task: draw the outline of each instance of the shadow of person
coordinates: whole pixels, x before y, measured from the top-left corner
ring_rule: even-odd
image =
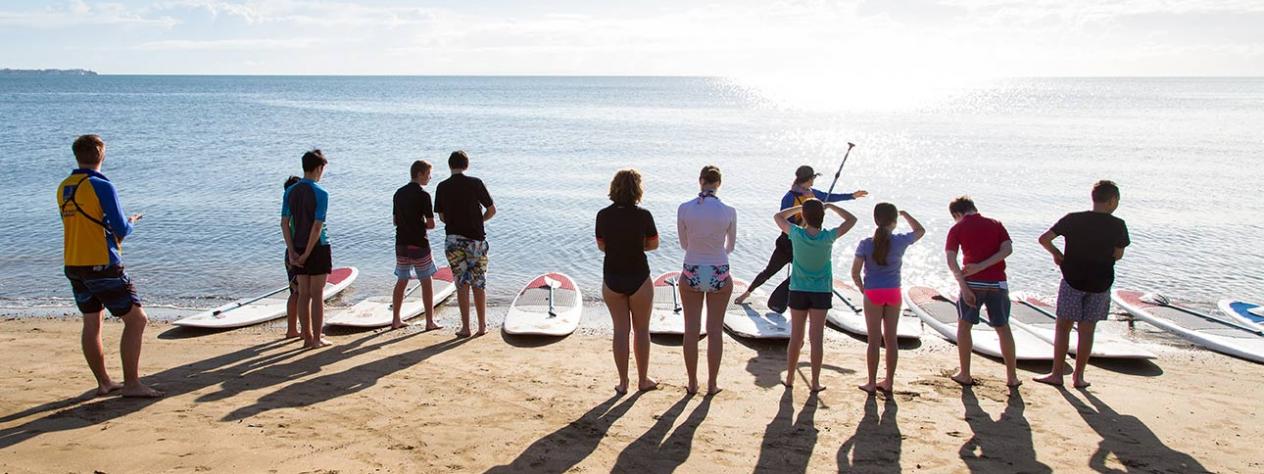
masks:
[[[550,473],[565,473],[592,454],[615,422],[623,416],[636,402],[642,396],[642,392],[637,392],[621,403],[616,404],[622,396],[616,395],[592,408],[577,419],[532,443],[509,464],[496,466],[485,472],[489,473],[545,472]]]
[[[868,395],[864,407],[864,414],[851,438],[844,442],[837,455],[838,471],[889,472],[896,473],[901,472],[900,461],[902,445],[902,439],[897,420],[898,407],[893,396],[886,396],[882,413],[879,417],[876,395]]]
[[[1123,472],[1207,472],[1206,468],[1190,455],[1173,449],[1165,444],[1142,422],[1134,416],[1120,414],[1088,391],[1080,391],[1092,406],[1087,405],[1066,390],[1061,390],[1063,397],[1073,406],[1088,425],[1102,438],[1089,461],[1089,468],[1099,472],[1121,472],[1106,466],[1106,460],[1112,453],[1127,470]]]
[[[962,387],[962,399],[965,410],[965,418],[974,435],[964,443],[959,450],[959,454],[971,472],[1036,472],[1047,473],[1052,472],[1051,468],[1037,461],[1030,426],[1024,416],[1025,404],[1017,388],[1010,388],[1006,407],[1002,414],[994,421],[980,406],[972,387]]]
[[[261,397],[253,404],[236,409],[223,417],[221,421],[233,421],[245,419],[273,409],[308,406],[359,392],[375,385],[382,378],[398,371],[415,365],[433,356],[447,351],[469,342],[469,338],[447,340],[422,348],[388,357],[379,358],[343,371],[309,379],[285,386]],[[372,348],[363,348],[350,353],[361,352]],[[257,378],[256,374],[252,374],[252,378]],[[387,344],[380,342],[377,346]]]
[[[54,413],[19,425],[0,430],[0,449],[4,449],[34,438],[44,433],[74,430],[94,425],[122,417],[140,411],[163,399],[135,399],[114,397],[102,398],[86,398],[80,397],[49,403],[6,416],[3,420],[12,421],[50,411]],[[164,391],[168,399],[199,390],[252,370],[281,354],[297,350],[297,348],[284,349],[293,341],[278,340],[256,345],[218,356],[164,370],[144,378],[144,382]],[[88,403],[77,404],[80,400]]]
[[[683,412],[687,404],[694,396],[686,395],[664,413],[648,431],[621,452],[611,472],[672,472],[684,463],[691,454],[694,435],[709,412],[712,396],[702,397],[700,402],[685,420],[668,436],[675,422]]]
[[[778,413],[766,428],[755,470],[755,472],[806,472],[818,437],[818,431],[813,423],[819,400],[816,393],[811,393],[796,420],[794,416],[793,389],[787,388],[781,396]]]

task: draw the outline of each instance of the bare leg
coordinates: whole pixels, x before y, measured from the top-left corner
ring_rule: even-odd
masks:
[[[298,294],[295,282],[290,284],[291,289],[287,301],[287,330],[285,336],[286,339],[301,337],[298,327],[298,316],[297,312],[298,300]]]
[[[486,333],[486,292],[484,288],[476,288],[473,289],[474,302],[478,320],[478,330],[475,336],[480,336]]]
[[[1069,320],[1057,319],[1055,328],[1054,351],[1051,372],[1046,376],[1034,378],[1034,381],[1051,385],[1059,386],[1063,386],[1064,361],[1068,352],[1069,334],[1075,322]]]
[[[1010,325],[1006,325],[994,328],[997,333],[1001,347],[1002,354],[1006,368],[1007,376],[1007,387],[1017,387],[1023,383],[1016,375],[1016,352],[1014,340]]]
[[[461,328],[455,333],[459,337],[470,337],[470,285],[458,283],[456,291],[458,301],[458,305],[461,318]]]
[[[297,316],[300,332],[300,337],[303,339],[305,347],[312,347],[314,341],[310,313],[311,311],[310,276],[306,275],[299,275],[297,278]]]
[[[398,279],[393,288],[392,299],[392,318],[391,329],[398,329],[409,326],[401,319],[401,307],[403,303],[405,291],[409,280],[405,279]]]
[[[727,285],[718,292],[706,294],[708,335],[707,341],[708,359],[708,395],[714,395],[721,391],[718,385],[718,376],[722,362],[724,338],[723,323],[725,315],[733,290],[733,284],[731,278]]]
[[[642,392],[657,389],[657,382],[647,377],[650,353],[650,337],[648,329],[653,303],[653,283],[648,277],[638,291],[629,298],[629,305],[632,321],[634,343],[633,347],[638,370],[638,389]]]
[[[613,340],[613,356],[620,383],[615,388],[616,392],[622,394],[627,392],[628,382],[629,339],[631,328],[631,320],[628,297],[612,290],[603,284],[603,299],[611,315],[614,335]]]
[[[799,357],[804,338],[805,327],[808,316],[808,311],[791,309],[791,331],[790,338],[787,344],[787,374],[783,382],[786,387],[793,387]]]
[[[439,329],[442,328],[434,322],[434,303],[433,280],[430,276],[420,281],[423,301],[425,310],[426,326],[427,331]]]
[[[952,379],[962,385],[974,385],[974,380],[971,374],[972,330],[972,325],[969,321],[959,320],[957,330],[957,343],[960,367],[958,374],[954,375]]]
[[[828,310],[818,309],[809,310],[810,325],[809,326],[809,337],[811,341],[811,348],[810,352],[811,364],[811,392],[817,392],[822,391],[827,388],[820,384],[820,373],[823,362],[823,338],[826,314]]]
[[[684,284],[678,286],[682,306],[685,328],[682,345],[685,366],[688,380],[687,391],[691,395],[696,393],[698,389],[697,374],[698,345],[701,329],[701,319],[705,295]]]
[[[898,362],[899,353],[897,337],[899,320],[901,309],[901,305],[883,306],[883,339],[885,348],[886,374],[886,378],[878,383],[877,388],[890,393],[893,389],[893,385],[895,373]]]
[[[882,339],[883,307],[871,302],[866,296],[863,303],[867,334],[867,348],[866,352],[867,374],[867,383],[859,386],[862,391],[872,393],[877,389],[876,379]]]
[[[1084,375],[1087,364],[1091,356],[1092,348],[1094,340],[1096,321],[1082,321],[1077,324],[1078,328],[1078,342],[1076,358],[1075,369],[1073,376],[1073,386],[1078,389],[1086,388],[1091,385],[1085,380]]]
[[[103,312],[99,311],[92,313],[85,313],[81,337],[82,351],[87,363],[98,383],[96,395],[101,396],[122,388],[123,386],[112,381],[107,371],[105,364],[104,347],[101,337],[101,330],[103,322]]]
[[[309,290],[311,305],[310,315],[312,330],[312,347],[324,347],[332,344],[323,338],[324,290],[328,274],[321,275],[311,275],[309,278]]]
[[[163,393],[143,385],[139,379],[139,363],[142,347],[144,330],[148,321],[144,311],[139,305],[134,305],[130,311],[122,317],[124,324],[121,346],[121,350],[124,378],[124,386],[121,392],[124,397],[154,398],[163,396]]]

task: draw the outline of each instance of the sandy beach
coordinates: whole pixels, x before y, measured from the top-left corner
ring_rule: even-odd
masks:
[[[454,308],[443,307],[439,314],[444,330],[333,332],[334,347],[303,352],[296,342],[279,340],[284,328],[276,323],[220,333],[192,332],[154,321],[149,329],[142,366],[147,382],[169,394],[160,401],[86,397],[93,383],[79,351],[77,319],[38,317],[10,318],[0,322],[0,344],[8,358],[0,373],[0,472],[670,472],[825,472],[829,471],[1032,472],[1050,471],[1257,472],[1264,468],[1257,441],[1264,435],[1256,392],[1264,383],[1264,366],[1203,351],[1164,346],[1154,362],[1097,363],[1088,374],[1095,385],[1086,391],[1063,391],[1029,382],[1013,393],[1004,386],[1002,364],[977,357],[974,367],[983,384],[967,391],[947,379],[956,362],[954,347],[930,333],[903,352],[895,395],[870,397],[853,387],[863,379],[863,342],[828,329],[824,393],[812,397],[804,386],[789,392],[778,384],[784,365],[784,344],[759,344],[727,337],[722,383],[726,390],[712,398],[686,396],[679,340],[655,340],[650,374],[662,384],[659,391],[615,397],[609,337],[600,326],[601,308],[588,307],[585,329],[564,339],[509,339],[497,331],[473,340],[453,339]],[[123,325],[113,320],[105,326],[111,372],[120,378],[116,344]],[[1039,364],[1020,366],[1026,378],[1046,368]]]

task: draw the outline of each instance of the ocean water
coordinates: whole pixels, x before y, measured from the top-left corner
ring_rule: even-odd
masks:
[[[0,77],[0,209],[5,237],[0,238],[0,306],[72,305],[69,288],[61,273],[62,242],[54,189],[75,164],[68,145],[80,133],[98,133],[109,143],[104,171],[118,186],[126,211],[146,214],[125,244],[124,261],[147,303],[183,307],[204,307],[284,285],[279,222],[282,181],[300,171],[299,156],[317,146],[332,160],[323,183],[331,194],[328,229],[336,265],[357,265],[363,274],[344,299],[353,300],[388,292],[393,280],[392,192],[407,181],[410,161],[424,158],[436,164],[435,183],[447,176],[446,156],[462,148],[473,158],[470,174],[484,179],[500,212],[487,226],[492,250],[488,291],[495,302],[505,302],[535,273],[558,270],[575,276],[589,300],[599,296],[601,259],[593,238],[593,216],[605,205],[608,180],[621,167],[636,167],[645,175],[645,206],[654,213],[664,243],[650,258],[654,273],[678,269],[683,253],[676,241],[675,207],[697,193],[696,174],[703,164],[718,164],[726,177],[720,195],[739,210],[739,241],[732,259],[734,274],[749,280],[765,265],[777,233],[771,217],[799,164],[811,164],[824,174],[817,187],[827,188],[847,141],[857,143],[837,190],[868,189],[870,198],[845,204],[862,222],[835,246],[835,274],[846,277],[856,243],[873,232],[872,206],[889,200],[921,219],[930,232],[905,257],[904,284],[949,285],[942,245],[951,221],[945,206],[955,195],[971,194],[984,214],[1004,221],[1016,243],[1009,270],[1013,290],[1053,296],[1060,276],[1035,238],[1066,212],[1088,209],[1090,184],[1101,178],[1117,180],[1124,195],[1118,215],[1128,221],[1133,242],[1119,268],[1117,286],[1150,289],[1207,303],[1226,297],[1264,300],[1264,203],[1259,189],[1264,163],[1264,78],[1006,79],[941,90],[887,91],[892,107],[879,100],[847,101],[868,91],[803,90],[714,78],[282,77],[101,76],[97,77]],[[442,230],[435,230],[431,244],[441,256]]]

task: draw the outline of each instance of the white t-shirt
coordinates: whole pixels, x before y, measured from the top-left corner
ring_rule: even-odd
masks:
[[[713,195],[703,198],[694,198],[681,204],[678,208],[678,233],[682,249],[686,251],[684,263],[692,265],[728,265],[728,254],[732,252],[735,246],[736,234],[736,210]]]

